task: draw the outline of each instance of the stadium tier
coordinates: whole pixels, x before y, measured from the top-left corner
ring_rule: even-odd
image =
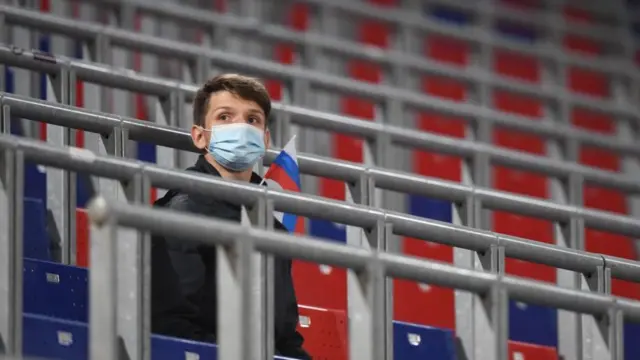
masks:
[[[546,360],[551,359],[640,359],[640,265],[637,261],[640,205],[640,85],[633,4],[629,2],[578,2],[554,0],[419,1],[405,0],[269,0],[163,1],[129,0],[6,0],[0,7],[0,156],[0,353],[59,359],[105,359],[116,354],[119,336],[130,359],[234,359],[251,350],[270,352],[267,340],[246,329],[247,320],[262,325],[270,317],[248,319],[245,302],[222,301],[230,310],[219,310],[239,337],[220,339],[220,355],[214,345],[149,334],[145,312],[144,263],[139,245],[153,219],[167,218],[159,232],[181,227],[180,220],[145,206],[169,188],[241,202],[270,200],[278,211],[298,213],[306,219],[288,253],[280,243],[292,237],[243,233],[240,225],[192,222],[203,229],[220,229],[219,245],[233,236],[248,236],[260,252],[295,257],[293,270],[305,347],[314,359]],[[272,134],[277,148],[297,134],[303,197],[246,186],[231,187],[222,180],[194,180],[180,170],[192,164],[195,155],[189,132],[193,96],[203,81],[220,72],[237,72],[261,77],[275,102]],[[86,208],[94,195],[130,201],[131,206],[110,202],[89,215]],[[118,228],[117,242],[111,250],[93,239],[108,241],[111,227]],[[115,223],[101,224],[99,212],[113,213]],[[241,296],[242,279],[225,278]],[[270,149],[263,165],[271,164],[278,152]],[[131,297],[96,296],[110,291]],[[118,271],[108,260],[118,254]],[[377,281],[371,272],[394,281]]]

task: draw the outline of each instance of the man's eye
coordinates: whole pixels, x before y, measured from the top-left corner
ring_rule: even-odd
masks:
[[[229,120],[230,116],[227,114],[221,114],[219,117],[219,119],[224,121]]]
[[[248,122],[251,124],[260,122],[258,121],[260,120],[254,117],[250,117],[248,120]]]

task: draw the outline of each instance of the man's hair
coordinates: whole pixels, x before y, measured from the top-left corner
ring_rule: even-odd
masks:
[[[205,118],[209,108],[211,95],[220,91],[226,91],[248,101],[253,101],[258,104],[265,114],[265,127],[268,123],[271,109],[271,101],[268,93],[264,85],[256,78],[234,74],[222,74],[207,81],[197,92],[195,96],[193,110],[193,120],[195,125],[204,126],[205,122]]]

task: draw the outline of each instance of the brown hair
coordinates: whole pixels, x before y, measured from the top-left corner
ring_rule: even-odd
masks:
[[[258,79],[246,76],[235,74],[222,74],[207,81],[197,92],[195,96],[193,110],[193,120],[195,125],[204,126],[206,114],[209,108],[209,101],[212,94],[221,91],[227,91],[245,100],[253,101],[258,104],[265,114],[265,120],[268,124],[271,108],[271,102],[270,97],[264,85]]]

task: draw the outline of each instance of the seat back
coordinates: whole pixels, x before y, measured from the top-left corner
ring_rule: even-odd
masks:
[[[88,274],[87,269],[34,259],[24,259],[23,273],[24,285],[24,312],[72,321],[87,322],[88,314]]]

